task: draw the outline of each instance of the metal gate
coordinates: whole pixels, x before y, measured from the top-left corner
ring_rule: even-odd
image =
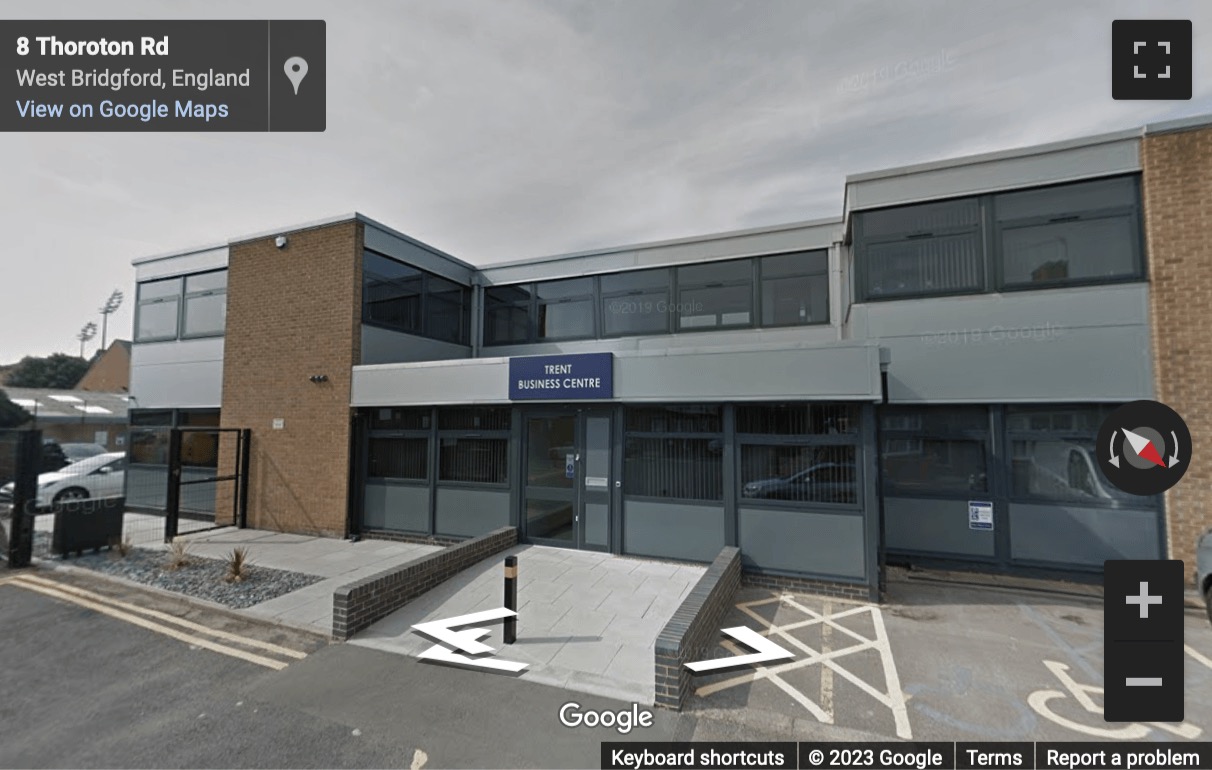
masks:
[[[66,456],[58,443],[36,430],[0,430],[0,557],[10,569],[28,566],[34,557],[68,556],[124,543],[134,546],[157,546],[181,535],[228,526],[246,527],[250,430],[200,427],[173,429],[169,437],[168,472],[157,479],[129,475],[126,453],[100,453],[81,458]],[[153,484],[168,502],[162,511],[127,510],[127,495],[145,492]]]
[[[202,427],[179,427],[171,429],[168,450],[169,461],[164,533],[165,543],[179,535],[230,526],[247,527],[247,501],[250,429]],[[187,504],[193,490],[204,490],[203,494],[194,494],[194,499],[210,500],[209,511],[200,509],[208,506]]]

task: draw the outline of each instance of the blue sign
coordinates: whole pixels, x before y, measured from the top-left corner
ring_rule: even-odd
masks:
[[[511,358],[509,362],[509,399],[514,400],[564,400],[609,399],[613,397],[613,353],[591,353],[522,357]]]

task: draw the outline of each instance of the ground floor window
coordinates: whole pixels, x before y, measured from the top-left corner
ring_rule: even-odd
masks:
[[[723,499],[723,432],[722,407],[717,405],[684,405],[686,406],[630,407],[625,408],[625,446],[623,476],[625,493],[630,496],[703,501],[718,501]]]

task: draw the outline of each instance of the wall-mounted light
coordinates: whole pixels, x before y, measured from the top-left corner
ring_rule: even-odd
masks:
[[[278,235],[275,239],[274,243],[277,248],[282,249],[287,245],[288,241],[287,237],[283,235]]]
[[[327,375],[321,374],[317,375],[313,375],[309,377],[310,381],[317,384],[329,381]]]

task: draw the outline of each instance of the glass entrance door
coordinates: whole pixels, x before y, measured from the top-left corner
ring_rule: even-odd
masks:
[[[611,418],[607,413],[579,412],[555,412],[531,415],[526,421],[526,471],[523,503],[527,540],[543,544],[606,551],[609,545],[610,495]]]

